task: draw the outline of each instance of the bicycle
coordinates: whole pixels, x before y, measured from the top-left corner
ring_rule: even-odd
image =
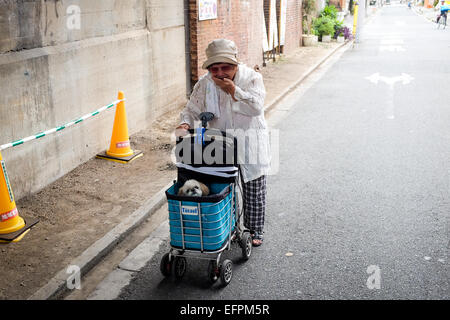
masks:
[[[437,29],[441,28],[440,27],[441,24],[442,26],[442,28],[445,29],[446,25],[447,18],[447,14],[445,13],[446,14],[441,14],[437,19]]]

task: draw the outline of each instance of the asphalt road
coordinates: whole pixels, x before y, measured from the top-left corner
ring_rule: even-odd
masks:
[[[188,259],[188,270],[181,281],[163,277],[159,270],[160,258],[169,250],[167,242],[162,244],[159,252],[122,292],[119,299],[249,299],[450,299],[449,261],[450,163],[450,30],[436,30],[436,26],[404,7],[386,7],[364,27],[360,44],[349,50],[304,93],[293,99],[295,105],[277,126],[280,136],[280,171],[269,177],[265,241],[263,246],[254,249],[251,259],[245,263],[240,260],[240,250],[236,247],[225,255],[234,261],[233,279],[227,287],[211,286],[207,280],[207,261]]]

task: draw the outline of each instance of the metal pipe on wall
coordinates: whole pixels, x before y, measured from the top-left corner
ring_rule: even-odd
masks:
[[[189,99],[191,92],[192,88],[191,77],[192,73],[191,69],[190,56],[191,41],[190,36],[190,27],[189,4],[189,0],[184,0],[184,14],[185,36],[185,51],[186,73],[186,95]]]

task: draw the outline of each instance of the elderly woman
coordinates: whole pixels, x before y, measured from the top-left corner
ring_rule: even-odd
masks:
[[[181,122],[177,129],[178,134],[183,134],[183,131],[194,127],[194,120],[199,120],[199,114],[206,111],[214,113],[214,119],[208,124],[212,127],[225,131],[236,130],[249,137],[256,137],[256,139],[250,139],[250,143],[245,144],[245,152],[238,154],[238,160],[240,164],[243,180],[244,226],[249,229],[253,240],[253,246],[260,246],[263,241],[263,235],[266,201],[266,176],[269,170],[269,145],[266,121],[264,117],[264,107],[265,89],[261,74],[238,62],[236,46],[233,41],[225,39],[218,39],[211,42],[206,49],[207,58],[202,67],[210,72],[200,78],[194,87],[189,101],[181,114]]]

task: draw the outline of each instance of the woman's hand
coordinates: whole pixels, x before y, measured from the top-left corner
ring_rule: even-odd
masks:
[[[175,129],[175,134],[177,137],[182,136],[186,136],[184,135],[188,134],[188,129],[189,131],[190,127],[187,123],[184,123],[180,125]]]
[[[234,96],[235,92],[235,85],[233,81],[227,78],[220,79],[213,76],[212,77],[213,81],[215,82],[217,86],[218,86],[224,91],[227,93],[229,93],[233,99],[233,100],[237,101]]]

